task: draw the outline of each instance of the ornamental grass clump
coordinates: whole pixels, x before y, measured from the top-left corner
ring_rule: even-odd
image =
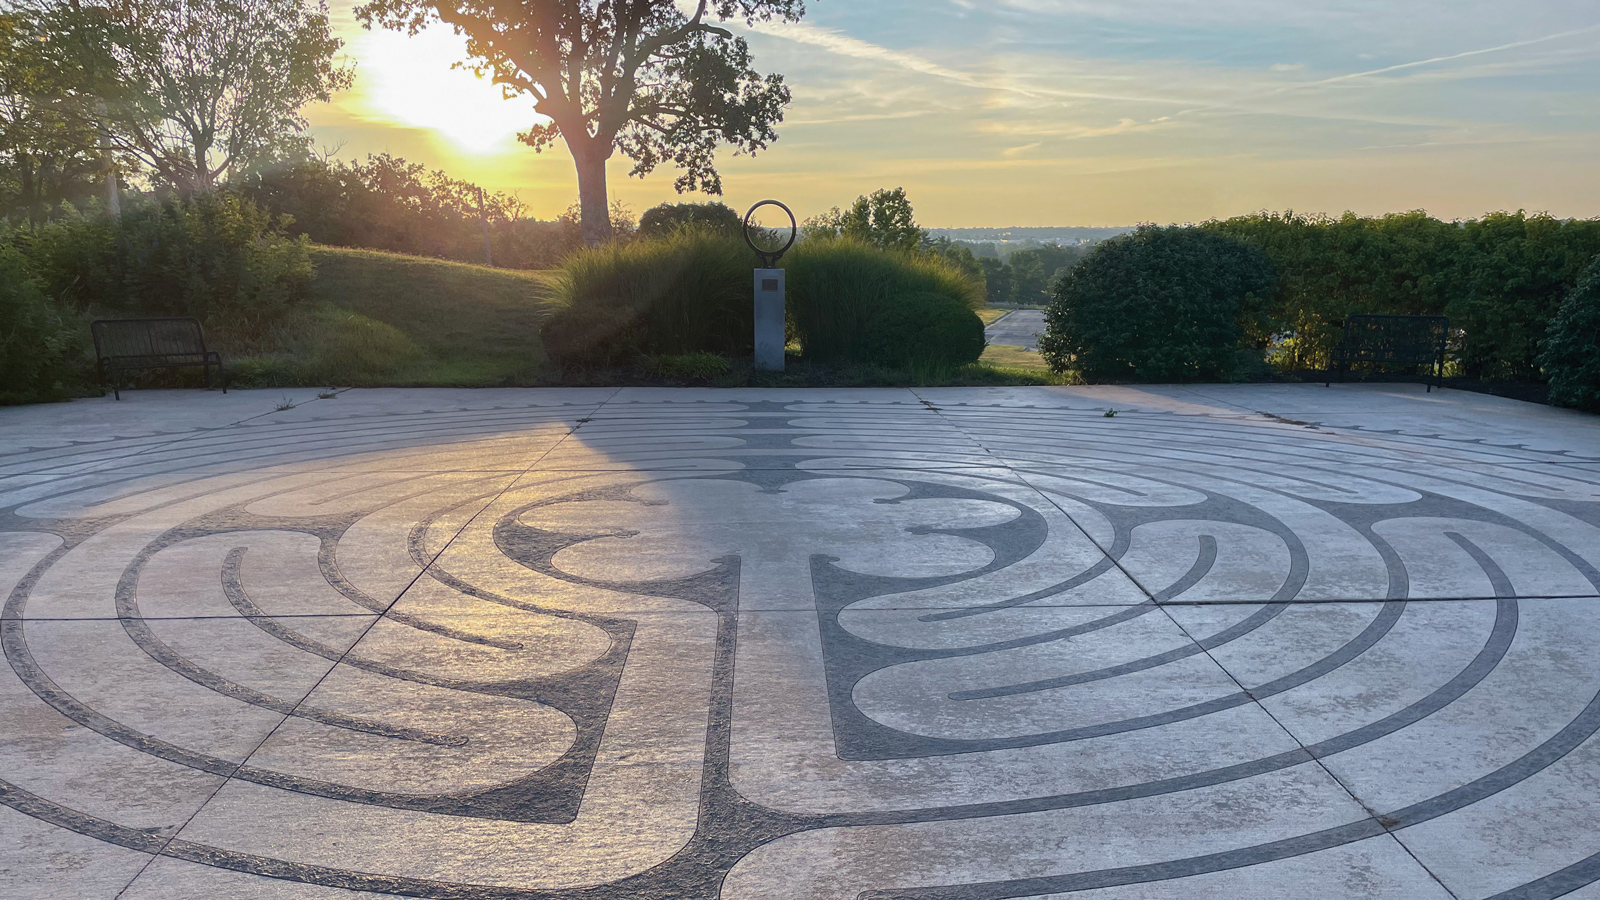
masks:
[[[974,310],[983,304],[983,287],[947,262],[930,254],[879,249],[853,239],[808,239],[797,246],[784,261],[787,278],[787,307],[792,329],[807,359],[825,362],[846,361],[905,368],[918,365],[959,367],[977,361],[984,349],[983,325]]]
[[[704,352],[733,356],[753,353],[752,273],[755,255],[738,239],[692,227],[677,229],[662,237],[583,250],[570,257],[560,270],[554,290],[558,309],[540,330],[548,354],[563,366],[627,365],[639,356],[680,355]]]

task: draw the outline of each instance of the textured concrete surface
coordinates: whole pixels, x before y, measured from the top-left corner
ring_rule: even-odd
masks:
[[[1476,395],[1402,385],[891,390],[365,390],[317,400],[314,392],[130,392],[126,398],[0,411],[0,896],[63,900],[371,897],[800,900],[1539,898],[1600,896],[1600,419]]]

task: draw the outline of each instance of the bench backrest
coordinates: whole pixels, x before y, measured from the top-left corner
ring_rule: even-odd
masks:
[[[1351,315],[1346,319],[1343,340],[1340,347],[1341,354],[1354,359],[1430,362],[1442,357],[1446,349],[1450,327],[1448,318],[1441,316],[1375,315]]]
[[[200,320],[190,317],[122,319],[96,320],[90,324],[97,357],[101,359],[116,359],[129,358],[152,359],[199,356],[207,353]]]

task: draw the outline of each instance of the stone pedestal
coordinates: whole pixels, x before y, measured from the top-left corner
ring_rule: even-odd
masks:
[[[755,269],[754,276],[754,364],[757,370],[770,371],[783,371],[785,364],[786,335],[785,330],[785,270],[775,269]]]

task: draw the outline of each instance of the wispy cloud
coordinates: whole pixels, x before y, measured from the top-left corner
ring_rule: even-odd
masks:
[[[1309,83],[1307,87],[1326,85],[1373,77],[1475,57],[1499,53],[1574,37],[1600,32],[1600,22],[1591,26],[1493,46],[1387,66],[1375,69],[1336,76]]]

